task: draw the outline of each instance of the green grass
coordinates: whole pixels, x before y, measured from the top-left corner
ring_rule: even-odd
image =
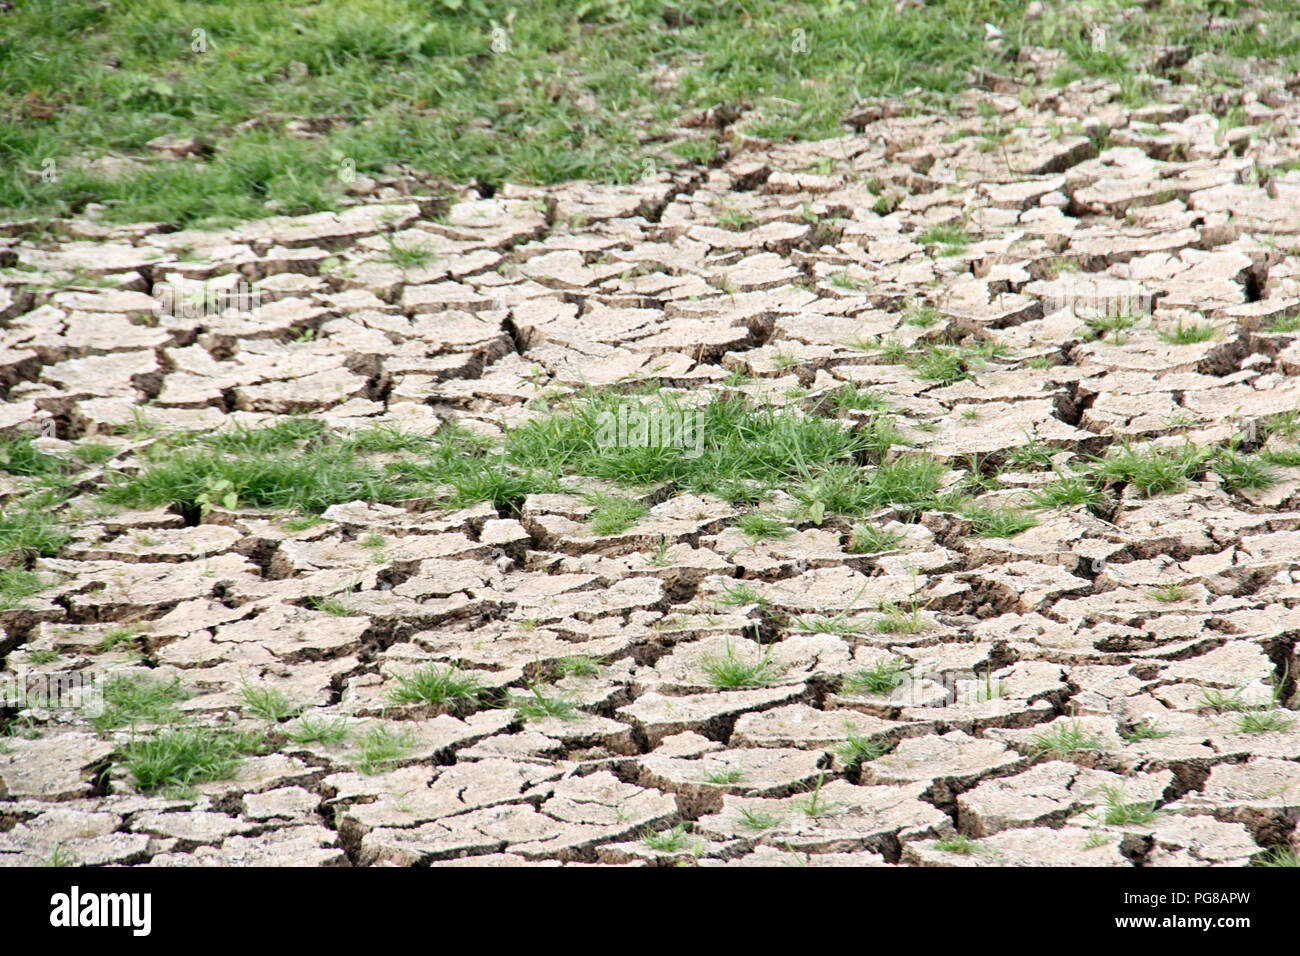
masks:
[[[394,763],[408,755],[415,745],[415,734],[409,729],[398,730],[385,723],[380,723],[370,726],[361,739],[355,759],[358,770],[363,774],[372,775],[391,769]]]
[[[270,721],[279,722],[298,715],[303,709],[301,705],[296,704],[282,692],[274,688],[260,687],[244,684],[241,691],[243,706],[256,715]]]
[[[872,554],[894,549],[903,540],[904,535],[899,532],[886,530],[869,525],[857,524],[850,531],[847,546],[848,553],[861,554]]]
[[[724,606],[738,607],[756,604],[764,607],[767,603],[767,599],[752,585],[745,582],[740,582],[733,585],[725,585],[717,599],[718,603]]]
[[[0,471],[18,477],[41,477],[61,472],[66,466],[66,462],[59,458],[40,451],[36,448],[31,437],[24,436],[0,440]]]
[[[1007,507],[970,506],[960,512],[973,522],[973,535],[979,537],[1010,538],[1036,525],[1036,520],[1028,515]]]
[[[890,407],[889,401],[879,393],[871,389],[852,384],[848,384],[831,393],[830,398],[833,406],[839,409],[844,409],[864,411],[887,411]]]
[[[1126,444],[1111,450],[1107,456],[1094,460],[1089,467],[1089,472],[1101,481],[1127,484],[1144,497],[1150,497],[1166,492],[1182,490],[1192,478],[1204,470],[1209,453],[1188,443],[1178,448],[1152,445],[1139,448]]]
[[[852,721],[847,721],[847,739],[835,748],[836,753],[846,766],[853,766],[874,760],[885,754],[890,749],[888,745],[874,740],[870,735],[858,733]]]
[[[625,183],[681,155],[708,162],[717,150],[717,133],[708,131],[662,155],[655,140],[691,109],[748,101],[756,110],[738,120],[740,132],[768,138],[822,139],[843,133],[842,116],[857,102],[919,88],[931,99],[963,92],[973,70],[1014,71],[1017,50],[1029,44],[1059,48],[1068,73],[1128,81],[1155,46],[1186,44],[1192,56],[1210,49],[1238,56],[1295,55],[1294,31],[1281,13],[1268,32],[1205,28],[1205,15],[1160,8],[1121,20],[1105,13],[1111,40],[1105,53],[1092,52],[1086,32],[1062,10],[1024,21],[1024,0],[936,0],[923,6],[750,0],[743,13],[705,0],[509,4],[501,0],[330,0],[302,6],[219,0],[197,6],[176,0],[148,0],[107,6],[90,0],[33,0],[8,11],[0,51],[0,138],[10,159],[0,177],[0,208],[29,215],[63,212],[102,202],[111,220],[186,223],[325,209],[338,201],[347,170],[369,175],[398,162],[456,182],[555,181],[577,177]],[[197,134],[216,148],[200,170],[194,160],[159,159],[116,178],[76,168],[73,157],[111,152],[154,156],[143,144],[161,134]],[[317,140],[285,136],[279,117],[324,117],[343,117]],[[1000,48],[984,43],[983,22],[997,23],[1006,36]],[[951,248],[962,231],[948,226],[929,235]],[[27,175],[49,158],[58,174],[49,181]]]
[[[1300,867],[1300,852],[1296,848],[1284,845],[1280,845],[1273,848],[1253,861],[1252,865],[1264,867]]]
[[[761,512],[750,512],[740,516],[734,524],[740,531],[753,540],[781,538],[788,537],[793,533],[793,529],[783,520],[775,516]]]
[[[874,621],[873,628],[877,633],[914,634],[922,632],[927,627],[920,608],[913,599],[905,606],[897,601],[887,600],[880,603],[877,609],[881,615]]]
[[[164,730],[152,735],[132,740],[122,750],[121,762],[131,774],[137,788],[144,793],[154,793],[163,790],[182,790],[204,782],[227,779],[235,774],[243,756],[262,747],[262,738],[248,733],[198,726]]]
[[[715,494],[734,502],[755,502],[778,489],[789,489],[816,524],[828,513],[862,514],[888,504],[918,509],[933,506],[947,468],[927,455],[906,455],[872,469],[863,463],[900,439],[887,416],[875,416],[855,433],[834,419],[753,403],[741,396],[715,396],[698,410],[698,443],[609,444],[609,425],[623,408],[657,416],[696,414],[667,396],[649,400],[588,391],[566,407],[509,431],[498,447],[452,425],[427,438],[374,430],[349,436],[332,434],[303,419],[287,419],[254,429],[234,429],[209,436],[167,435],[138,472],[110,477],[100,492],[105,503],[134,507],[172,506],[184,513],[201,513],[215,506],[288,509],[311,517],[333,504],[357,500],[387,502],[423,497],[453,508],[490,500],[497,508],[517,508],[529,493],[561,491],[560,474],[586,476],[638,488],[664,484],[678,491]],[[0,518],[0,546],[4,546],[6,522],[14,522],[13,543],[49,554],[66,540],[67,531],[35,510]],[[649,508],[624,496],[597,493],[589,527],[599,535],[628,529]],[[370,456],[394,448],[405,453],[381,462]]]
[[[7,507],[0,515],[0,553],[17,552],[28,555],[53,556],[71,536],[67,527],[52,514],[40,506],[42,502],[34,502],[27,506]]]
[[[879,662],[871,667],[855,671],[845,675],[841,682],[842,693],[853,694],[889,694],[905,683],[909,678],[910,665],[900,657]]]
[[[927,228],[915,240],[921,245],[938,245],[942,247],[938,251],[940,255],[957,255],[964,251],[970,240],[969,233],[960,227],[949,225],[938,225]]]
[[[1219,333],[1217,328],[1207,323],[1185,323],[1181,317],[1175,327],[1161,330],[1158,335],[1165,343],[1179,345],[1194,344],[1209,341],[1217,337]]]
[[[535,682],[528,685],[528,694],[511,694],[507,699],[506,706],[514,708],[522,719],[541,719],[554,718],[564,720],[577,720],[583,716],[573,695],[569,694],[548,695],[543,693],[541,685]]]
[[[949,834],[935,841],[934,848],[939,851],[965,855],[973,854],[977,851],[978,845],[973,839],[963,834]]]
[[[558,676],[562,678],[573,677],[587,678],[599,676],[602,672],[605,665],[604,660],[586,655],[572,655],[555,661],[554,668]]]
[[[1107,335],[1112,335],[1111,342],[1117,345],[1123,344],[1126,340],[1124,332],[1137,326],[1139,320],[1137,316],[1123,313],[1107,314],[1086,319],[1085,323],[1093,337],[1104,340]]]
[[[1032,436],[1026,436],[1030,439],[1027,444],[1013,448],[1007,453],[1006,464],[1012,470],[1027,472],[1046,470],[1051,466],[1051,457],[1056,450],[1046,445]]]
[[[785,670],[771,660],[771,646],[753,660],[746,660],[738,656],[728,639],[723,654],[705,655],[700,662],[700,667],[708,683],[715,687],[726,689],[749,688],[768,686],[779,682]]]
[[[592,496],[596,507],[588,519],[588,527],[593,534],[603,536],[621,533],[631,527],[649,511],[649,506],[641,502],[622,496],[599,494]]]
[[[654,851],[671,853],[683,850],[687,847],[687,832],[685,823],[680,823],[667,830],[657,831],[647,827],[644,831],[640,841],[646,846]]]
[[[1147,590],[1147,596],[1164,603],[1172,603],[1185,600],[1190,594],[1189,589],[1184,585],[1174,582]]]
[[[1225,487],[1234,491],[1243,489],[1260,490],[1266,489],[1276,484],[1280,477],[1272,470],[1269,459],[1263,455],[1252,455],[1241,452],[1234,448],[1221,449],[1209,462],[1210,469],[1221,478]]]
[[[478,674],[452,667],[430,664],[410,674],[398,678],[398,687],[391,692],[391,699],[396,703],[416,703],[439,704],[476,701],[483,692],[482,680]]]
[[[329,718],[310,714],[306,714],[299,719],[296,725],[287,729],[287,735],[290,740],[299,744],[319,743],[324,744],[335,744],[343,742],[349,735],[348,722],[344,717]]]
[[[10,610],[21,606],[24,599],[49,588],[53,585],[48,579],[37,573],[20,569],[0,570],[0,611]]]
[[[105,709],[92,721],[100,732],[138,722],[169,723],[178,719],[177,705],[191,696],[179,679],[165,680],[139,676],[116,675],[105,679],[102,690]]]
[[[133,649],[136,640],[140,635],[140,631],[135,628],[124,626],[116,626],[108,629],[102,636],[96,646],[96,651],[103,653],[113,651],[121,645],[127,645],[129,649]]]
[[[1105,824],[1119,826],[1148,823],[1157,818],[1160,814],[1155,801],[1126,802],[1121,788],[1108,786],[1104,791],[1106,802],[1101,809],[1101,819]]]
[[[740,825],[743,829],[755,832],[759,832],[775,828],[783,822],[783,818],[769,812],[745,808],[740,811]]]
[[[1159,729],[1147,722],[1135,723],[1130,730],[1121,730],[1119,734],[1121,738],[1129,742],[1136,742],[1147,740],[1161,739],[1171,735],[1171,731]]]
[[[1059,472],[1057,479],[1031,491],[1029,496],[1032,506],[1039,509],[1067,509],[1084,506],[1094,511],[1104,510],[1109,503],[1109,498],[1099,486],[1099,481],[1091,476],[1084,474],[1066,474]]]
[[[1289,716],[1282,710],[1262,708],[1253,708],[1239,712],[1236,717],[1236,732],[1241,733],[1254,733],[1285,732],[1295,725],[1295,719]]]
[[[1032,737],[1032,745],[1038,754],[1048,754],[1061,759],[1066,759],[1083,750],[1103,750],[1103,743],[1099,738],[1086,732],[1076,720],[1051,731],[1040,732]]]
[[[356,500],[392,500],[396,495],[375,470],[358,463],[348,450],[328,450],[307,454],[282,453],[267,455],[252,453],[234,456],[199,450],[180,451],[168,459],[150,464],[135,474],[106,485],[101,495],[106,502],[130,507],[175,505],[183,509],[198,509],[205,503],[216,503],[215,493],[226,507],[244,506],[297,509],[318,513],[333,504]]]

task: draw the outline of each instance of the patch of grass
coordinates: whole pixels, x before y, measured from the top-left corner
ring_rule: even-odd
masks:
[[[1129,742],[1136,742],[1147,740],[1161,739],[1170,736],[1172,732],[1167,730],[1162,730],[1147,722],[1140,722],[1134,724],[1130,730],[1121,730],[1119,734],[1121,738]]]
[[[1036,521],[1030,516],[1007,507],[971,506],[961,510],[963,515],[973,522],[972,534],[979,537],[1010,538],[1036,525]]]
[[[1007,454],[1006,463],[1009,469],[1028,472],[1045,470],[1051,467],[1051,459],[1054,449],[1046,445],[1033,436],[1028,436],[1029,440],[1027,444],[1013,448]]]
[[[963,855],[969,855],[975,853],[978,848],[977,843],[969,837],[963,834],[949,834],[936,840],[934,846],[936,850]]]
[[[841,692],[851,694],[888,694],[900,687],[909,679],[910,664],[900,657],[878,662],[870,668],[861,669],[845,675],[841,682]]]
[[[1146,593],[1149,597],[1164,603],[1171,603],[1185,600],[1190,594],[1190,590],[1184,585],[1175,582],[1149,589]]]
[[[482,680],[478,674],[452,666],[447,667],[435,664],[429,664],[407,675],[398,677],[398,687],[391,692],[391,700],[395,703],[415,703],[438,704],[476,701],[483,692]]]
[[[964,252],[971,238],[968,232],[959,226],[947,225],[936,225],[928,228],[919,235],[916,240],[920,245],[938,245],[942,247],[939,251],[939,255],[956,255]]]
[[[775,516],[762,512],[750,512],[739,516],[734,525],[747,536],[753,540],[769,539],[789,537],[793,533],[793,529],[783,520]]]
[[[946,385],[970,378],[973,372],[984,368],[988,357],[1004,350],[991,343],[966,346],[936,343],[925,345],[909,363],[915,370],[918,377],[928,380],[935,380]]]
[[[755,604],[766,607],[767,599],[755,588],[746,582],[740,582],[733,585],[725,585],[717,599],[718,603],[727,606],[737,607]]]
[[[831,393],[829,397],[835,408],[878,412],[887,411],[891,406],[889,401],[877,391],[854,384],[848,384]]]
[[[709,683],[713,686],[725,689],[747,688],[769,686],[778,682],[785,671],[771,660],[771,645],[754,660],[744,660],[737,656],[731,642],[727,639],[723,655],[707,655],[701,659],[700,667]]]
[[[812,819],[832,810],[837,804],[828,801],[821,795],[827,771],[821,770],[818,775],[816,782],[813,786],[807,798],[797,803],[796,807]]]
[[[1083,474],[1066,474],[1058,472],[1057,479],[1029,493],[1030,501],[1033,507],[1040,509],[1067,509],[1084,506],[1093,511],[1103,510],[1109,502],[1109,498],[1098,486],[1096,479]]]
[[[105,680],[102,687],[104,710],[91,721],[100,732],[142,721],[153,723],[170,723],[178,719],[177,705],[191,696],[179,679],[165,680],[133,675],[114,675]]]
[[[1126,802],[1121,787],[1107,787],[1104,791],[1106,803],[1101,809],[1101,820],[1108,825],[1120,826],[1149,823],[1161,815],[1155,801]]]
[[[893,600],[881,601],[877,609],[881,615],[873,624],[874,630],[879,633],[908,634],[917,634],[925,629],[926,623],[920,608],[914,599],[905,605]]]
[[[1141,448],[1135,448],[1126,443],[1104,457],[1096,459],[1089,466],[1090,473],[1102,481],[1127,483],[1145,498],[1165,492],[1182,490],[1190,480],[1204,469],[1209,453],[1188,443],[1179,448],[1152,445]]]
[[[58,457],[39,451],[35,446],[32,437],[23,436],[14,438],[0,439],[0,471],[19,477],[41,477],[58,473],[66,468],[66,462]]]
[[[96,650],[101,653],[113,651],[120,645],[126,645],[133,646],[140,633],[139,629],[123,626],[115,626],[105,632],[96,646]]]
[[[836,753],[846,766],[854,766],[877,759],[887,753],[890,748],[887,744],[873,740],[871,735],[858,733],[852,721],[846,721],[847,739],[835,748]]]
[[[1269,467],[1270,463],[1269,459],[1261,455],[1250,455],[1240,452],[1234,448],[1220,449],[1209,461],[1209,468],[1219,476],[1227,489],[1236,491],[1243,489],[1262,490],[1275,485],[1280,477]]]
[[[301,716],[296,725],[287,729],[286,733],[289,739],[295,743],[302,744],[318,743],[325,744],[335,744],[343,742],[349,735],[348,721],[342,717],[329,718],[310,714]]]
[[[320,421],[300,416],[286,416],[278,419],[271,423],[252,427],[233,425],[217,431],[193,436],[197,443],[213,450],[228,453],[261,456],[282,452],[296,447],[301,443],[315,444],[326,438],[326,428]]]
[[[1256,733],[1285,732],[1295,725],[1295,719],[1286,715],[1283,710],[1260,708],[1253,708],[1238,712],[1236,719],[1236,732],[1241,733]]]
[[[182,790],[196,784],[229,778],[235,774],[244,755],[254,752],[263,745],[259,735],[201,726],[161,730],[155,734],[131,740],[122,750],[122,763],[132,775],[136,787],[143,793],[154,793],[163,790]]]
[[[855,524],[850,532],[847,547],[848,552],[855,554],[872,554],[892,550],[902,541],[905,536],[901,533],[863,524]]]
[[[245,707],[258,716],[270,721],[279,722],[295,716],[303,710],[302,706],[294,703],[282,692],[274,688],[266,687],[255,687],[245,683],[242,688],[242,700]]]
[[[583,716],[573,695],[565,694],[550,696],[543,693],[541,685],[536,682],[527,684],[529,694],[511,694],[507,699],[506,706],[514,708],[522,719],[539,719],[554,718],[562,720],[577,720]]]
[[[745,771],[739,767],[727,767],[719,770],[710,770],[705,772],[705,780],[716,785],[728,785],[740,782],[745,776]]]
[[[0,611],[8,610],[20,607],[24,599],[49,588],[53,585],[38,573],[19,569],[0,570]]]
[[[337,597],[331,596],[314,596],[307,599],[309,606],[316,610],[322,611],[332,616],[344,617],[356,615],[358,612],[344,601]]]
[[[1161,340],[1169,344],[1181,345],[1201,343],[1212,340],[1218,336],[1219,332],[1217,328],[1210,324],[1193,322],[1187,323],[1180,317],[1175,327],[1163,329],[1158,333]]]
[[[1265,867],[1300,867],[1300,851],[1293,847],[1284,845],[1279,845],[1253,860],[1251,865]]]
[[[173,505],[185,510],[195,510],[218,501],[227,507],[244,506],[296,509],[318,513],[331,505],[354,500],[382,501],[393,500],[401,495],[374,470],[356,461],[350,451],[336,447],[319,449],[312,453],[248,454],[233,456],[207,451],[181,451],[165,461],[151,463],[133,475],[117,478],[104,487],[101,496],[106,502],[131,507]]]
[[[600,676],[606,661],[586,655],[573,655],[559,659],[555,662],[554,667],[557,674],[560,678],[575,677],[586,678]]]
[[[1048,754],[1061,759],[1068,759],[1078,752],[1085,750],[1104,750],[1103,742],[1097,737],[1086,732],[1076,720],[1050,731],[1042,732],[1031,737],[1032,743],[1037,753]]]
[[[680,823],[667,830],[657,831],[647,827],[641,836],[641,842],[649,848],[658,852],[674,853],[683,850],[687,847],[687,832],[685,823]]]
[[[87,439],[78,443],[74,453],[77,459],[84,464],[91,465],[103,464],[111,459],[116,455],[117,451],[112,445]]]
[[[1139,320],[1137,316],[1124,313],[1098,315],[1085,319],[1085,324],[1094,337],[1104,340],[1107,335],[1112,335],[1112,343],[1116,345],[1124,344],[1125,339],[1124,332],[1137,326]]]
[[[842,612],[832,617],[821,615],[802,615],[795,618],[792,623],[793,629],[807,633],[824,633],[844,635],[858,633],[863,629],[864,625],[858,621],[847,619]]]
[[[382,232],[381,235],[386,244],[387,248],[380,261],[388,262],[403,270],[425,266],[433,260],[435,254],[433,250],[427,243],[399,244],[394,240],[389,232]]]
[[[1271,333],[1286,333],[1300,331],[1300,313],[1278,317],[1264,326],[1264,330]]]
[[[1218,713],[1247,710],[1251,707],[1242,697],[1240,689],[1229,692],[1219,688],[1208,688],[1203,690],[1198,705],[1200,709],[1208,709]]]
[[[606,393],[590,393],[561,412],[525,424],[507,436],[502,460],[508,465],[534,467],[551,474],[579,474],[632,486],[668,484],[684,492],[716,494],[730,501],[757,500],[775,488],[787,486],[791,480],[815,477],[836,463],[852,462],[864,443],[837,420],[804,414],[797,409],[761,406],[736,393],[714,396],[707,404],[692,408],[667,395],[649,399]],[[616,423],[636,416],[647,422],[687,423],[689,428],[675,429],[669,440],[638,442],[619,442]]]
[[[408,755],[415,745],[415,734],[409,729],[397,730],[385,723],[379,723],[369,727],[361,740],[356,757],[357,768],[362,774],[371,775],[391,769],[394,763]]]
[[[69,529],[51,513],[35,504],[27,507],[20,506],[5,509],[0,515],[0,553],[17,552],[28,555],[53,556],[71,537]]]
[[[775,828],[783,822],[783,818],[771,813],[750,808],[744,808],[739,813],[740,819],[739,823],[742,828],[755,832],[759,832]]]

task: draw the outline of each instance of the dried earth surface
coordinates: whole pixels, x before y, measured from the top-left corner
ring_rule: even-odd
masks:
[[[1229,104],[1241,122],[1226,129],[1193,89],[1132,110],[1104,83],[1078,83],[1037,100],[975,90],[946,115],[916,115],[882,103],[853,117],[854,135],[782,146],[738,139],[714,168],[683,167],[627,187],[575,183],[433,197],[400,179],[368,183],[346,210],[198,232],[66,221],[63,241],[28,238],[20,222],[0,229],[0,539],[4,543],[0,654],[9,691],[57,677],[96,682],[107,702],[97,715],[10,699],[0,717],[0,865],[956,865],[1236,866],[1295,852],[1300,801],[1300,728],[1294,702],[1300,654],[1300,98],[1264,81]],[[722,433],[706,428],[701,458],[677,447],[673,476],[641,463],[635,424],[605,456],[555,452],[600,401],[636,414],[721,407],[777,473],[748,483],[700,475]],[[195,286],[230,296],[180,307]]]

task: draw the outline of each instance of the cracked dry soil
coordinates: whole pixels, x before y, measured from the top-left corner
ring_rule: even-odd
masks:
[[[59,513],[71,536],[47,554],[16,550],[5,559],[46,586],[0,611],[0,651],[10,680],[71,673],[119,688],[178,688],[167,707],[97,724],[64,709],[8,707],[0,747],[0,864],[251,865],[827,865],[1242,865],[1298,841],[1300,726],[1292,718],[1300,621],[1300,455],[1288,457],[1300,405],[1300,173],[1300,99],[1274,87],[1244,95],[1245,124],[1226,133],[1192,101],[1126,110],[1108,85],[1081,82],[1027,107],[1014,96],[972,91],[946,116],[877,109],[844,139],[781,146],[741,140],[715,169],[681,168],[632,186],[511,187],[435,200],[407,178],[377,183],[343,212],[261,221],[211,233],[66,222],[67,241],[36,240],[8,225],[0,299],[0,435],[69,461],[89,442],[108,447],[72,469]],[[976,505],[1032,517],[1032,527],[982,534],[970,510],[888,503],[854,517],[793,507],[793,487],[759,504],[789,532],[754,538],[734,525],[750,507],[664,485],[629,492],[649,509],[622,531],[594,533],[590,478],[505,503],[450,507],[436,497],[332,503],[315,522],[283,509],[246,506],[214,484],[206,507],[106,507],[96,490],[150,467],[165,437],[307,416],[343,437],[377,424],[425,435],[452,421],[491,439],[586,389],[623,391],[633,384],[684,396],[737,394],[860,430],[890,415],[897,434],[861,471],[924,454]],[[1268,464],[1269,482],[1248,482],[1202,461],[1164,489],[1108,476],[1085,503],[1035,508],[1033,495],[1122,446],[1213,449]],[[257,743],[184,786],[146,787],[129,758],[148,739],[189,731],[247,735]],[[155,313],[160,287],[186,280],[257,292],[257,307],[189,317]],[[396,693],[417,673],[475,677],[473,692],[431,705]],[[0,503],[13,515],[32,491],[31,478],[0,470]],[[976,355],[951,374],[927,375],[918,355]],[[710,678],[727,658],[759,671],[729,685]],[[872,409],[827,402],[851,385],[880,399]],[[878,529],[883,550],[855,547],[855,525]],[[424,251],[403,267],[387,256],[391,244]],[[380,465],[422,452],[378,451]],[[1208,330],[1179,345],[1180,327]]]

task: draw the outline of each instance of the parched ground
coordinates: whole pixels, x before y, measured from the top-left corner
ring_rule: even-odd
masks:
[[[0,712],[0,863],[179,865],[316,864],[1227,865],[1296,858],[1300,744],[1294,697],[1300,610],[1300,167],[1300,100],[1278,84],[1240,90],[1227,125],[1198,96],[1129,110],[1099,81],[1036,98],[977,90],[943,116],[877,106],[855,115],[856,135],[780,147],[737,135],[716,168],[684,167],[626,187],[576,184],[435,197],[406,177],[358,180],[350,209],[205,231],[67,222],[70,239],[30,238],[14,223],[0,246],[0,466],[3,678],[70,673],[100,681],[107,707],[96,715],[13,702]],[[576,411],[603,408],[712,407],[710,444],[739,428],[763,459],[729,485],[730,458],[677,459],[672,478],[628,449],[593,451]],[[250,282],[258,307],[157,314],[160,295],[187,280],[226,290]]]

